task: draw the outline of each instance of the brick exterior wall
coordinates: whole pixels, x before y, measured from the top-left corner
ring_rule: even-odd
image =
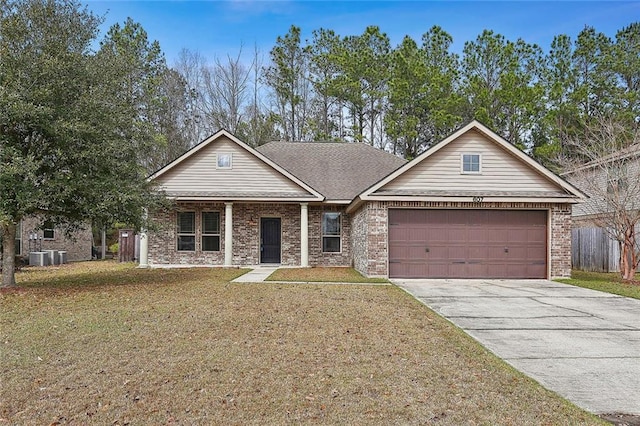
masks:
[[[158,211],[149,214],[153,224],[153,229],[149,231],[148,256],[149,264],[201,265],[221,265],[224,261],[224,217],[225,207],[223,203],[187,203],[179,205],[178,210],[171,210]],[[201,215],[202,211],[220,211],[220,252],[203,252],[201,248],[201,241],[200,237],[202,228]],[[196,251],[177,251],[177,211],[178,211],[196,211],[195,219],[196,231]]]
[[[180,203],[176,210],[161,211],[150,214],[155,229],[149,232],[149,264],[182,265],[224,265],[225,203]],[[276,217],[281,219],[281,264],[288,266],[300,266],[300,204],[280,204],[256,203],[249,204],[234,203],[232,208],[233,212],[233,265],[260,265],[260,217]],[[309,237],[309,266],[351,266],[350,218],[344,211],[344,206],[308,206]],[[340,253],[322,253],[321,219],[323,211],[337,211],[342,213],[342,249]],[[220,211],[220,252],[203,252],[201,248],[201,215],[202,211]],[[183,211],[194,211],[196,215],[196,251],[177,251],[177,210]]]
[[[54,239],[40,239],[43,235],[43,230],[36,230],[42,223],[41,219],[34,217],[30,217],[22,220],[21,227],[21,256],[27,257],[30,251],[49,250],[67,251],[67,261],[79,261],[90,260],[92,257],[92,249],[93,239],[90,224],[86,224],[84,229],[78,230],[73,233],[73,238],[67,238],[61,228],[54,229]],[[36,234],[38,238],[37,245],[32,243],[30,248],[29,238],[31,234]]]
[[[572,206],[568,204],[551,205],[550,215],[551,229],[550,250],[551,278],[570,277],[572,264],[571,260],[572,246]]]
[[[309,266],[352,266],[351,233],[351,219],[349,215],[345,213],[345,207],[341,206],[309,206]],[[337,212],[341,213],[341,252],[330,252],[326,253],[322,252],[322,212]]]
[[[478,204],[458,202],[367,202],[351,215],[345,214],[343,206],[309,206],[309,266],[353,266],[362,273],[371,277],[388,275],[388,208],[480,208]],[[224,203],[185,203],[179,205],[180,211],[196,211],[196,250],[192,252],[180,252],[176,250],[176,210],[157,212],[151,216],[157,229],[150,232],[149,249],[149,264],[206,265],[222,265],[224,261],[224,222],[225,208]],[[300,204],[244,204],[234,203],[233,208],[233,265],[256,265],[260,263],[260,217],[281,217],[282,235],[281,265],[296,266],[300,264]],[[544,209],[549,211],[550,234],[549,251],[550,277],[569,277],[571,272],[571,204],[530,203],[483,203],[481,208],[498,209]],[[322,211],[341,211],[341,253],[322,253]],[[201,247],[201,215],[202,211],[220,211],[220,252],[202,252]]]
[[[369,204],[365,204],[352,214],[352,225],[351,244],[353,259],[353,264],[354,268],[361,272],[368,271],[368,233],[368,210],[367,208]]]
[[[503,209],[544,209],[549,211],[550,238],[548,250],[549,254],[550,277],[569,277],[571,273],[571,204],[533,203],[484,203],[480,205],[472,203],[455,202],[379,202],[367,202],[354,215],[354,230],[366,232],[366,236],[353,236],[354,260],[354,266],[363,274],[369,276],[388,276],[388,236],[387,221],[389,208],[444,208],[455,209],[474,208]]]

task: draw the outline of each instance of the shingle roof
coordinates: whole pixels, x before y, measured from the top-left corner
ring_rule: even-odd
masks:
[[[325,196],[327,200],[352,200],[363,191],[404,164],[406,160],[362,143],[340,143],[330,142],[322,143],[300,142],[272,142],[256,148],[259,152]]]

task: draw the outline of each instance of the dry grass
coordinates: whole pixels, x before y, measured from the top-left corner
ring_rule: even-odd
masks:
[[[350,283],[389,283],[388,279],[380,278],[369,278],[365,277],[353,268],[343,267],[314,267],[310,268],[281,268],[277,270],[266,279],[269,281],[281,281],[304,282],[327,282]]]
[[[598,419],[576,408],[506,366],[458,330],[394,286],[356,286],[264,284],[230,284],[228,280],[244,271],[219,269],[135,270],[129,265],[88,263],[52,270],[29,270],[19,274],[20,290],[0,292],[0,346],[1,350],[0,423],[21,424],[261,424],[317,423],[324,424],[502,424],[600,424]]]

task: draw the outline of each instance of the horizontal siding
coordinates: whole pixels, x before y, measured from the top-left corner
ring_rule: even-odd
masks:
[[[608,193],[609,180],[607,174],[612,172],[616,167],[612,164],[608,164],[597,168],[582,170],[567,176],[567,180],[586,193],[590,197],[582,203],[574,206],[573,216],[577,216],[594,215],[611,211],[611,201],[616,201],[613,205],[624,206],[628,210],[635,210],[640,209],[640,159],[634,159],[625,164],[623,174],[626,187],[622,192],[617,195]]]
[[[449,144],[405,173],[383,187],[380,191],[401,189],[408,190],[438,190],[455,191],[484,190],[507,191],[558,191],[558,186],[533,170],[528,165],[517,159],[481,134],[475,130],[471,130]],[[461,153],[480,153],[482,158],[482,175],[461,174]]]
[[[156,180],[167,192],[203,192],[266,193],[278,193],[305,194],[309,193],[293,182],[227,138],[220,138],[182,162]],[[218,153],[232,153],[232,169],[216,169],[216,157]]]

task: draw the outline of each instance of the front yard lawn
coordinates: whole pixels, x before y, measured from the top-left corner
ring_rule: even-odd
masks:
[[[356,270],[352,268],[344,267],[314,267],[310,268],[280,268],[268,277],[266,281],[280,281],[303,282],[328,282],[351,283],[389,283],[389,280],[382,278],[369,278],[365,277]]]
[[[559,279],[556,281],[568,284],[596,290],[633,298],[640,299],[640,282],[630,283],[623,282],[618,273],[602,273],[573,270],[571,279]]]
[[[52,268],[28,269],[18,274],[19,289],[0,291],[0,424],[287,424],[294,423],[349,424],[496,424],[507,425],[606,424],[586,413],[507,366],[460,331],[395,286],[363,286],[279,284],[231,284],[229,280],[245,271],[232,269],[137,270],[132,266],[99,261]]]

